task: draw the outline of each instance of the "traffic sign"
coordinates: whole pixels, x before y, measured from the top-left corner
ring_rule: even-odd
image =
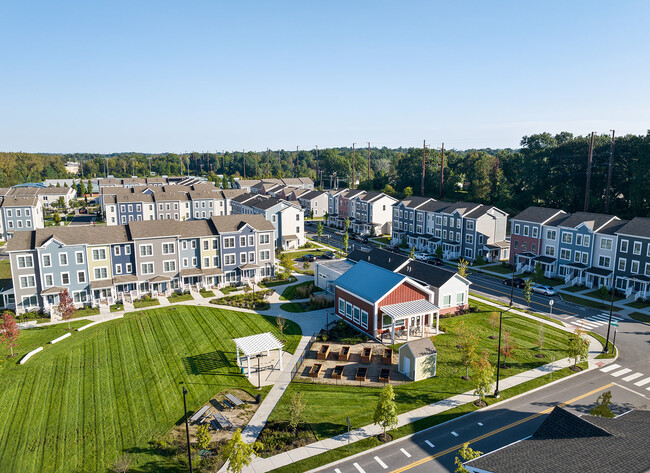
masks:
[[[552,306],[554,305],[554,300],[552,299],[550,300],[549,301],[549,305]]]
[[[613,321],[612,320],[611,325],[617,327],[619,326],[617,322]]]

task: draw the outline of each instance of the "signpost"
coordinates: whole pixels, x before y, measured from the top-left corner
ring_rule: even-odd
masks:
[[[552,315],[552,308],[554,304],[554,300],[552,299],[549,300],[550,311],[550,315]]]
[[[348,415],[346,418],[348,430],[348,453],[350,450],[350,419]]]

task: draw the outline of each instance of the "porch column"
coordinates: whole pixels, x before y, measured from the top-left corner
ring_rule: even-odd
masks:
[[[392,343],[390,344],[394,344],[395,342],[395,322],[394,318],[392,318],[392,322],[391,333]]]
[[[237,345],[236,349],[237,357],[237,362],[238,366],[241,366],[240,362],[240,358],[239,349]]]
[[[405,320],[406,330],[407,338],[407,342],[410,341],[410,325],[408,317],[406,317]]]
[[[436,335],[439,334],[439,311],[435,313],[436,317]]]
[[[425,325],[424,320],[425,315],[422,315],[421,318],[421,337],[424,338],[424,329]]]

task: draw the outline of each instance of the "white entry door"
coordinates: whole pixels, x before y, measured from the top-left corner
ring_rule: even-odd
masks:
[[[404,359],[403,367],[403,371],[402,372],[408,376],[410,372],[410,360],[409,358],[405,356]]]

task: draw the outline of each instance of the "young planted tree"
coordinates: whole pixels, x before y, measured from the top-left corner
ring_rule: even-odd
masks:
[[[301,421],[303,412],[306,406],[306,402],[301,392],[294,392],[291,397],[291,400],[289,408],[289,426],[292,430],[295,436],[297,428]]]
[[[469,447],[469,443],[464,443],[462,447],[458,451],[458,456],[456,456],[455,461],[456,469],[453,471],[456,473],[470,473],[464,466],[464,462],[475,459],[482,455],[483,452],[479,451],[475,451]]]
[[[57,212],[55,212],[52,216],[52,220],[57,226],[60,224],[61,220],[60,214]]]
[[[584,333],[580,328],[576,328],[573,334],[570,335],[567,342],[567,351],[569,358],[574,360],[573,368],[575,369],[578,361],[584,361],[588,358],[589,345],[589,341],[584,334]]]
[[[322,222],[320,220],[317,226],[317,234],[319,238],[319,242],[321,242],[322,236],[324,229]]]
[[[464,323],[460,322],[458,335],[459,347],[461,352],[462,362],[466,368],[466,374],[462,378],[466,380],[470,380],[469,369],[477,358],[476,350],[478,345],[478,337],[474,332],[465,327]]]
[[[609,296],[609,292],[606,286],[601,286],[596,292],[597,296],[600,298],[603,303],[605,303],[605,301]]]
[[[283,338],[283,331],[286,325],[286,319],[280,316],[276,318],[276,324],[280,332],[281,338],[282,340]]]
[[[345,221],[345,228],[346,234],[349,230],[349,228],[351,223],[349,217],[347,217]]]
[[[533,278],[535,282],[539,283],[540,285],[544,280],[544,271],[542,266],[540,262],[537,262],[534,268]]]
[[[241,434],[241,429],[238,428],[234,433],[231,439],[223,448],[221,453],[223,462],[227,461],[228,463],[227,471],[231,473],[241,473],[244,467],[248,466],[252,462],[254,453],[263,447],[259,441],[252,444],[248,444],[243,441]]]
[[[467,269],[469,264],[469,262],[462,258],[461,258],[458,263],[458,274],[463,278],[467,277],[468,273]]]
[[[59,294],[60,302],[58,306],[58,309],[61,315],[62,319],[68,321],[68,330],[71,330],[70,321],[76,311],[73,300],[66,288]]]
[[[545,324],[541,323],[539,325],[537,338],[536,343],[539,348],[539,352],[535,356],[538,358],[542,358],[545,356],[542,352],[543,345],[544,339],[544,325]]]
[[[130,470],[134,463],[133,457],[127,453],[122,454],[124,455],[117,457],[110,469],[116,473],[126,473]]]
[[[517,348],[515,341],[511,333],[504,330],[503,333],[503,342],[501,348],[501,354],[504,358],[503,364],[500,366],[505,369],[508,369],[507,363],[508,359],[513,357],[515,352]]]
[[[486,405],[484,397],[492,391],[495,380],[495,376],[494,369],[489,361],[489,353],[486,349],[482,354],[482,355],[474,364],[475,373],[474,371],[475,391],[473,393],[479,397],[478,403],[481,407]]]
[[[415,257],[415,246],[412,246],[410,250],[409,257],[410,259],[414,259]]]
[[[373,419],[374,423],[380,425],[383,429],[383,437],[386,441],[386,430],[397,426],[398,419],[397,416],[397,410],[395,402],[395,395],[391,384],[389,384],[384,387],[380,393],[379,399],[375,409],[375,411]]]
[[[19,337],[20,331],[17,325],[14,315],[6,311],[2,316],[2,323],[0,326],[0,339],[3,341],[4,345],[10,348],[11,353],[10,357],[14,356],[13,348],[17,347],[17,341]]]
[[[488,318],[488,321],[492,329],[492,335],[488,337],[491,339],[495,339],[497,338],[496,334],[496,330],[499,324],[499,315],[500,314],[495,311],[493,311]]]
[[[310,266],[310,263],[307,261],[306,260],[303,264],[303,269],[305,270],[309,270]]]
[[[442,245],[438,245],[434,253],[437,258],[442,258],[443,256],[443,252]]]
[[[532,283],[531,279],[526,279],[525,284],[523,291],[524,297],[526,301],[527,305],[527,308],[530,309],[531,298],[532,290]]]
[[[346,231],[343,237],[343,243],[345,250],[346,254],[348,251],[349,239],[349,235],[347,231]]]
[[[197,427],[196,433],[196,437],[197,445],[198,449],[202,450],[206,450],[210,447],[211,441],[211,436],[209,430],[208,424],[202,424]]]
[[[606,391],[601,394],[597,399],[597,403],[588,413],[593,416],[608,417],[613,418],[615,416],[610,407],[612,395],[611,391]]]
[[[407,187],[404,189],[404,193],[405,197],[409,197],[413,195],[413,191],[412,187]]]

